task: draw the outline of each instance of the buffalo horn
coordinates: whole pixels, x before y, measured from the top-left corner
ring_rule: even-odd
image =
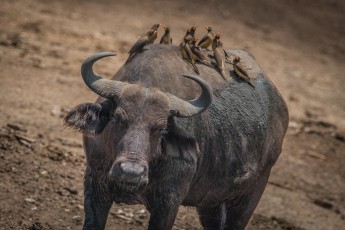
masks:
[[[201,113],[209,107],[212,101],[212,90],[210,86],[202,79],[199,77],[192,75],[187,75],[183,74],[182,76],[183,76],[190,79],[195,81],[200,86],[202,90],[201,95],[197,98],[193,100],[186,101],[179,98],[173,95],[169,95],[171,102],[170,114],[173,116],[185,118],[194,116]]]
[[[82,63],[81,70],[81,74],[87,86],[98,95],[108,99],[116,99],[120,96],[121,90],[124,85],[124,83],[117,81],[112,80],[104,79],[98,75],[93,72],[93,64],[98,60],[105,57],[112,56],[116,56],[116,53],[108,52],[101,52],[93,55],[89,57]]]

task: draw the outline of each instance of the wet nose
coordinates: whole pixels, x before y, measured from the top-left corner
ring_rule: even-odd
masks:
[[[136,183],[146,179],[144,174],[147,170],[145,167],[137,163],[129,162],[123,162],[119,163],[119,162],[113,165],[110,170],[109,175],[112,178],[119,181]]]
[[[136,163],[130,162],[122,162],[124,163],[120,163],[120,167],[122,174],[126,176],[127,177],[133,178],[137,178],[143,175],[145,171],[145,168],[143,166]]]

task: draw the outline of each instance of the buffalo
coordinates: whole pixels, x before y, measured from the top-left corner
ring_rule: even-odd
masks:
[[[226,65],[228,79],[224,80],[216,69],[203,65],[198,65],[200,76],[194,76],[192,67],[179,57],[177,47],[173,45],[160,45],[152,44],[136,55],[118,70],[112,80],[102,78],[93,71],[93,65],[97,60],[116,54],[108,52],[97,53],[84,61],[81,68],[82,76],[87,86],[99,96],[96,102],[80,104],[68,113],[65,118],[65,124],[83,133],[83,141],[86,158],[86,169],[84,181],[84,206],[85,216],[84,229],[104,229],[109,211],[113,203],[144,204],[150,213],[148,229],[166,230],[172,228],[180,205],[196,207],[202,226],[206,229],[244,229],[248,222],[267,184],[271,169],[281,153],[283,140],[288,126],[288,111],[285,101],[250,53],[241,49],[226,51],[229,56],[238,56],[245,62],[254,87],[237,78],[231,65]]]

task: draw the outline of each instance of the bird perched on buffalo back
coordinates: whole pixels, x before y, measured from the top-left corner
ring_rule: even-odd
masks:
[[[213,51],[216,47],[217,43],[220,39],[220,34],[216,34],[213,39],[211,45],[212,43],[212,49]]]
[[[212,44],[213,51],[214,53],[214,57],[218,68],[222,77],[226,80],[225,63],[225,56],[223,48],[223,46],[222,42],[218,39],[217,39],[214,45]]]
[[[192,41],[193,38],[194,40],[195,35],[196,27],[195,26],[191,27],[191,28],[187,30],[185,37],[188,41]]]
[[[187,63],[191,64],[194,70],[198,75],[199,73],[199,71],[196,65],[195,64],[195,60],[192,53],[189,43],[189,41],[187,37],[184,37],[183,41],[178,45],[179,50],[182,57]]]
[[[193,57],[196,61],[198,61],[210,67],[213,67],[210,63],[208,59],[201,51],[200,47],[196,45],[196,43],[198,40],[199,39],[195,38],[190,42],[191,45],[191,49]]]
[[[127,63],[133,56],[135,54],[143,50],[144,46],[150,44],[152,44],[157,36],[157,31],[151,30],[147,32],[145,36],[139,38],[132,47],[129,52],[128,51],[129,56],[126,62]]]
[[[158,31],[157,33],[159,26],[160,28],[161,24],[154,24],[149,31],[154,31],[152,32],[156,31],[155,35],[154,33],[153,35],[150,40],[149,40],[147,44],[153,44],[157,37]]]
[[[212,31],[212,28],[207,26],[205,26],[206,30],[208,31],[206,35],[202,38],[198,44],[198,46],[200,46],[202,48],[208,49],[208,48],[211,44],[214,37],[214,35]]]
[[[172,44],[172,39],[170,35],[170,28],[167,26],[162,27],[164,28],[165,32],[160,41],[160,44]]]
[[[248,73],[244,66],[242,65],[240,57],[239,58],[238,56],[234,58],[233,63],[234,72],[235,72],[237,76],[244,80],[250,85],[253,87],[255,86],[252,83]]]

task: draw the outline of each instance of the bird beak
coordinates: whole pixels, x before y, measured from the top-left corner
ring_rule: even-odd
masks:
[[[208,30],[210,28],[207,26],[205,26],[205,29]]]
[[[163,26],[161,25],[163,24],[159,24],[159,27]]]

